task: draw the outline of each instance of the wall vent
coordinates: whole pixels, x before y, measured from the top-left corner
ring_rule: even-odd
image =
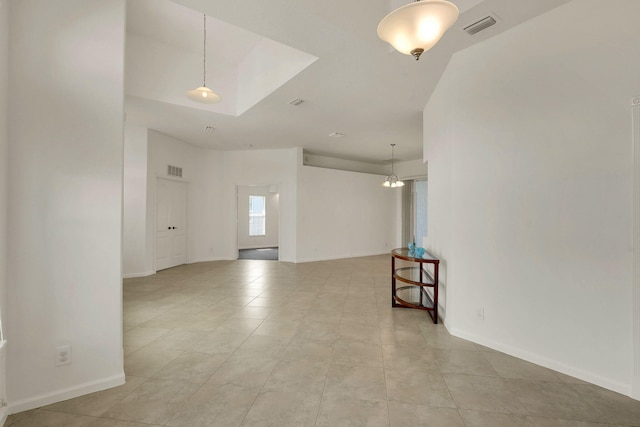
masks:
[[[168,166],[168,174],[169,176],[180,177],[181,179],[182,175],[182,168],[180,167],[169,165]]]
[[[488,16],[474,23],[464,27],[464,31],[470,35],[473,35],[483,30],[496,24],[497,20],[492,16]]]

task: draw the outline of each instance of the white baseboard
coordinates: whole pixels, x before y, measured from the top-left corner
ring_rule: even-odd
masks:
[[[327,261],[344,259],[366,257],[371,256],[386,255],[390,255],[390,251],[384,251],[382,252],[365,253],[353,254],[344,254],[336,256],[326,257],[321,256],[317,257],[309,257],[295,260],[296,263],[316,262],[321,261]]]
[[[121,374],[67,388],[17,401],[18,402],[9,402],[8,414],[12,414],[41,407],[47,405],[77,397],[87,394],[104,390],[121,385],[125,383],[125,375],[123,371]]]
[[[0,426],[3,426],[5,423],[8,417],[8,408],[6,407],[1,407],[0,410]]]
[[[202,262],[221,261],[234,261],[238,258],[214,257],[210,257],[212,258],[199,258],[188,262],[189,264]]]
[[[544,356],[502,343],[486,339],[486,338],[454,328],[449,330],[452,335],[490,348],[547,368],[607,389],[628,396],[632,397],[632,388],[631,384],[627,384],[612,380],[590,372],[582,370],[548,358]]]
[[[135,273],[123,274],[123,279],[145,277],[155,274],[155,271],[147,271],[149,272]]]

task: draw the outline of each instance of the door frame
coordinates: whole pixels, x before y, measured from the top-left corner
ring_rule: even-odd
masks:
[[[279,184],[235,184],[235,223],[236,223],[234,240],[235,244],[235,259],[238,260],[239,248],[239,224],[240,220],[239,215],[239,191],[240,187],[269,187],[271,192],[271,188],[275,188],[278,195],[278,243],[279,253],[278,260],[279,262],[281,257],[282,237],[282,197],[282,186]]]

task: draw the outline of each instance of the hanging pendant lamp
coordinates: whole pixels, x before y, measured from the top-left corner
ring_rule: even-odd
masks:
[[[211,104],[219,102],[222,98],[206,86],[206,14],[204,14],[204,32],[203,65],[203,85],[187,92],[186,96],[190,99],[197,102]]]
[[[391,174],[385,177],[385,179],[382,184],[383,187],[395,188],[404,186],[404,181],[399,180],[398,176],[394,173],[394,148],[396,144],[390,144],[392,148],[391,169]]]
[[[380,38],[392,45],[395,49],[404,54],[414,56],[417,61],[422,53],[432,48],[449,28],[456,22],[459,12],[457,6],[447,0],[417,0],[393,11],[381,20],[377,29],[377,33]]]

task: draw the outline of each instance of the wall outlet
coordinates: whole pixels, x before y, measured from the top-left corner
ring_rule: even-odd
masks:
[[[482,307],[478,308],[477,307],[476,314],[477,319],[482,320],[484,320],[484,308]]]
[[[56,358],[55,362],[56,366],[60,366],[67,365],[72,363],[72,349],[71,345],[66,345],[64,346],[58,346],[56,349]]]

